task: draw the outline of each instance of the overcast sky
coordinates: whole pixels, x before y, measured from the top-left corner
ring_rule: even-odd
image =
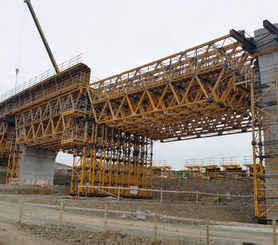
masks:
[[[235,0],[231,1],[219,0],[196,0],[192,1],[180,0],[81,0],[31,0],[57,62],[61,63],[81,53],[84,55],[82,61],[92,69],[92,76],[99,78],[104,78],[183,50],[229,33],[230,28],[239,30],[244,29],[252,36],[254,30],[262,27],[262,22],[265,18],[272,22],[278,22],[278,0]],[[1,94],[15,87],[15,69],[20,68],[18,84],[24,83],[39,74],[52,67],[29,12],[22,0],[0,0],[0,35],[1,39],[0,52],[0,71]],[[177,169],[183,167],[185,159],[194,158],[233,156],[240,158],[245,155],[251,155],[251,134],[243,134],[234,136],[212,138],[166,144],[155,143],[155,163],[163,160]],[[57,159],[61,162],[70,163],[69,157],[61,156]]]

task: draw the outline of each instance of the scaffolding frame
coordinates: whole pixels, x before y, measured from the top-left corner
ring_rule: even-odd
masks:
[[[120,131],[119,129],[111,128],[105,125],[92,124],[87,126],[92,129],[88,137],[88,145],[83,147],[80,153],[74,152],[73,166],[72,170],[71,187],[71,193],[76,193],[90,195],[105,195],[108,193],[113,195],[130,196],[134,195],[138,197],[142,197],[146,198],[151,196],[151,192],[145,189],[152,189],[152,170],[151,172],[153,149],[153,141],[147,137],[135,135],[130,133]],[[119,191],[114,187],[123,187]],[[137,190],[136,195],[132,190]],[[89,187],[84,188],[85,185]],[[98,186],[98,188],[91,187]]]
[[[277,217],[270,217],[272,211],[277,210],[278,200],[278,183],[274,180],[278,178],[273,172],[277,170],[278,158],[278,136],[276,131],[278,124],[277,104],[278,98],[278,66],[277,64],[273,66],[269,66],[263,73],[256,70],[251,71],[253,77],[251,85],[251,99],[252,121],[252,138],[253,160],[253,175],[254,197],[254,214],[255,218],[258,222],[265,223],[273,219],[277,219]],[[268,81],[261,84],[261,76],[267,76]],[[275,183],[273,184],[267,184],[269,183]]]
[[[170,141],[190,139],[245,132],[252,128],[250,112],[250,87],[246,80],[251,78],[245,73],[253,64],[254,58],[249,52],[243,49],[241,43],[237,41],[229,34],[178,53],[122,73],[90,84],[90,69],[85,65],[80,63],[13,95],[0,103],[0,118],[1,122],[8,119],[14,122],[15,139],[14,148],[9,150],[10,156],[8,162],[7,179],[16,177],[19,171],[18,161],[20,157],[18,147],[23,144],[55,151],[63,150],[74,155],[74,159],[72,171],[71,193],[75,195],[78,189],[83,194],[99,195],[104,194],[104,187],[108,187],[108,193],[115,194],[115,187],[129,187],[130,191],[123,189],[120,194],[124,196],[133,195],[141,197],[148,197],[152,194],[139,189],[150,189],[152,185],[152,176],[151,172],[153,140]],[[81,186],[100,186],[89,189]]]

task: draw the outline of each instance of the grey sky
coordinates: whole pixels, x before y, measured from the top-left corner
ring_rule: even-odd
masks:
[[[268,19],[272,22],[277,22],[278,0],[240,0],[226,1],[215,0],[205,1],[197,0],[193,1],[179,0],[72,0],[32,0],[32,3],[58,63],[65,61],[80,53],[84,53],[82,61],[92,69],[92,75],[99,78],[103,78],[163,57],[227,34],[231,28],[238,29],[244,29],[252,36],[255,29],[261,28],[263,19]],[[0,15],[0,35],[1,39],[0,52],[0,71],[1,94],[13,88],[15,84],[15,70],[17,63],[18,43],[23,10],[25,20],[19,68],[19,84],[24,82],[52,67],[29,12],[22,0],[1,0]],[[232,137],[222,137],[205,140],[201,139],[192,141],[173,143],[161,146],[159,143],[155,143],[155,161],[166,160],[177,168],[181,168],[186,158],[193,158],[228,156],[242,156],[251,154],[250,134],[245,134]],[[66,157],[60,157],[59,161],[66,161]]]

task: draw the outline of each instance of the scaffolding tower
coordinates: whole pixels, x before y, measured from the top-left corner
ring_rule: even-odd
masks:
[[[278,137],[277,126],[278,122],[277,112],[278,70],[278,64],[264,67],[263,71],[255,69],[253,72],[253,76],[251,89],[252,105],[252,113],[253,117],[252,122],[252,126],[253,166],[254,194],[254,206],[255,218],[260,222],[266,222],[273,219],[277,219],[278,207]]]

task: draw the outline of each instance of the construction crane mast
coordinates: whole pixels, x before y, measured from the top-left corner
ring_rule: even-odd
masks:
[[[40,24],[36,15],[33,8],[32,3],[31,5],[31,0],[24,0],[24,1],[27,5],[29,9],[33,19],[41,37],[47,52],[54,68],[57,74],[60,72],[59,68],[54,57],[49,45],[46,38],[45,34],[44,34]]]

